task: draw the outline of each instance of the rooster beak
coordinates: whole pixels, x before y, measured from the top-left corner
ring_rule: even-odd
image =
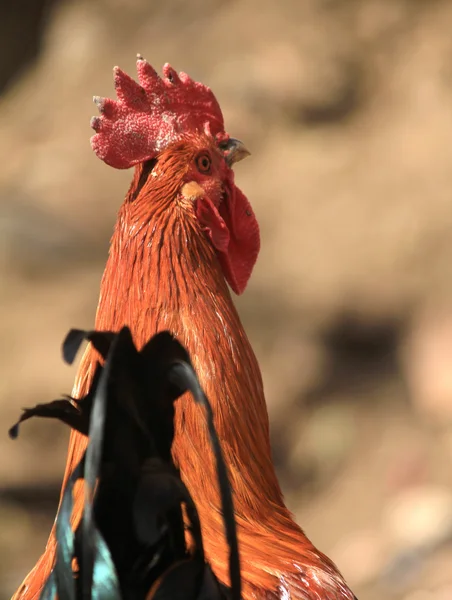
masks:
[[[223,152],[226,162],[229,167],[232,167],[233,164],[242,160],[251,154],[250,152],[241,141],[230,137],[228,141],[221,145],[221,149]]]

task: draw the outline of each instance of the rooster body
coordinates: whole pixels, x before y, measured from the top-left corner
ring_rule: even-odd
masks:
[[[257,223],[247,200],[235,186],[223,135],[212,133],[212,119],[209,127],[185,133],[161,150],[150,153],[146,160],[136,161],[134,178],[118,217],[102,282],[95,329],[118,331],[125,325],[129,327],[139,348],[158,331],[169,330],[188,350],[202,386],[211,401],[215,416],[215,423],[228,467],[233,491],[242,569],[244,599],[353,600],[354,596],[333,563],[312,545],[286,508],[271,457],[268,418],[260,369],[233,303],[226,280],[235,292],[242,292],[260,249]],[[183,396],[176,407],[173,458],[199,511],[206,555],[220,581],[228,585],[228,561],[213,457],[199,408]],[[15,600],[36,600],[53,564],[55,540],[51,534],[45,553],[16,594]],[[86,395],[91,385],[99,355],[89,346],[81,362],[73,394],[77,398]],[[86,449],[86,437],[72,431],[65,477],[65,483]],[[74,527],[79,520],[83,504],[83,491],[80,486],[75,493]],[[114,163],[109,154],[105,162]]]

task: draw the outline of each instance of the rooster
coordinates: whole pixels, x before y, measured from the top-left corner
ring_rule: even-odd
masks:
[[[226,134],[221,108],[210,89],[165,64],[161,78],[146,60],[137,56],[138,83],[119,68],[113,69],[117,100],[93,97],[101,115],[90,121],[95,133],[90,142],[97,156],[115,169],[135,168],[133,180],[117,218],[101,286],[95,329],[117,331],[128,325],[139,348],[158,331],[168,330],[187,347],[202,385],[213,406],[215,422],[231,478],[242,565],[243,599],[351,600],[355,599],[335,565],[309,541],[286,507],[272,461],[269,437],[269,424],[260,369],[231,297],[228,285],[237,294],[243,293],[260,250],[259,226],[249,201],[234,183],[233,165],[250,154],[242,143]],[[173,458],[199,511],[206,555],[220,581],[228,585],[227,545],[224,537],[214,461],[199,408],[183,396],[176,407]],[[13,600],[36,600],[53,564],[55,555],[55,537],[53,531],[42,557],[16,593]],[[72,396],[79,399],[87,394],[96,371],[97,353],[88,346],[80,365]],[[85,450],[88,439],[76,431],[71,433],[63,489]],[[76,483],[73,522],[75,528],[83,509],[83,488]]]

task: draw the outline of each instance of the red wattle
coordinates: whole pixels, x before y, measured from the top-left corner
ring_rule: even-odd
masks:
[[[219,212],[211,200],[206,195],[197,200],[197,216],[204,229],[211,241],[217,251],[226,252],[230,241],[230,235],[227,227]]]
[[[225,198],[217,209],[208,197],[199,198],[197,204],[197,214],[199,219],[216,250],[225,278],[234,292],[239,295],[244,291],[259,253],[260,245],[259,227],[255,216],[250,204],[245,196],[234,184],[229,195]]]

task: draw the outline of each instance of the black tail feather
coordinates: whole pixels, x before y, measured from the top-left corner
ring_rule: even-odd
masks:
[[[90,341],[105,361],[103,366],[98,365],[89,394],[80,400],[68,398],[26,409],[17,424],[10,429],[10,437],[17,437],[19,423],[35,416],[57,418],[90,437],[86,453],[67,484],[56,520],[57,551],[55,565],[39,600],[111,600],[220,600],[226,597],[237,600],[241,597],[240,566],[232,497],[227,470],[214,424],[212,408],[201,387],[186,350],[170,333],[158,333],[139,352],[135,346],[129,329],[125,326],[119,333],[70,330],[63,344],[63,355],[66,362],[72,363],[84,339]],[[209,566],[205,563],[200,524],[196,508],[172,461],[171,450],[174,434],[174,401],[188,390],[196,401],[203,406],[216,462],[226,536],[229,547],[231,589],[227,590],[219,584]],[[85,481],[85,500],[82,520],[74,534],[69,520],[73,506],[73,485],[79,477]],[[193,550],[189,551],[186,543],[183,507],[194,544]],[[74,558],[79,572],[73,573]]]
[[[221,495],[226,537],[229,548],[229,565],[231,588],[231,600],[241,600],[241,581],[239,553],[231,487],[219,439],[214,425],[213,412],[210,404],[201,387],[193,367],[188,362],[178,362],[173,365],[169,373],[170,379],[178,382],[181,386],[185,385],[192,394],[196,402],[202,405],[205,410],[209,433],[215,456],[219,486]]]

